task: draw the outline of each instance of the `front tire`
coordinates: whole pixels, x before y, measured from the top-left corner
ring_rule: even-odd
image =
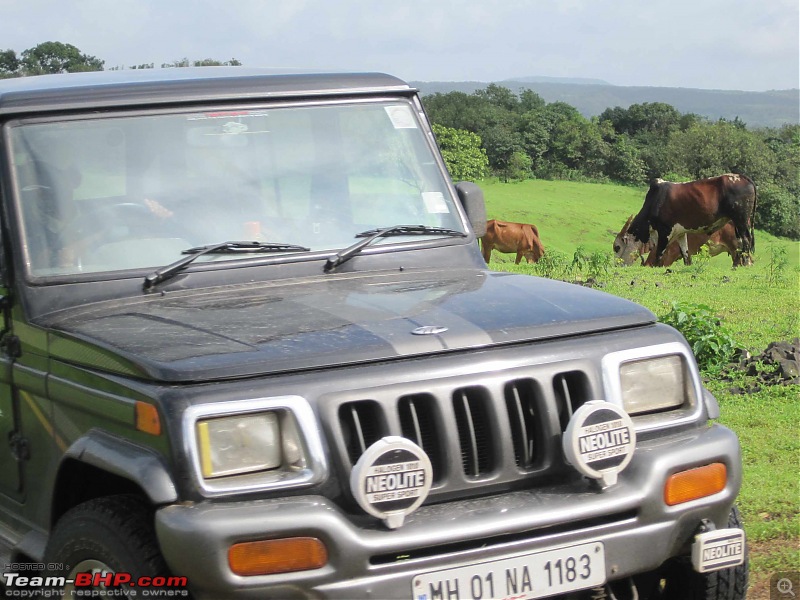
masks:
[[[133,581],[142,576],[156,577],[168,575],[167,567],[158,547],[153,524],[153,512],[143,499],[133,495],[119,495],[93,499],[74,507],[62,516],[52,533],[45,551],[45,562],[51,570],[45,575],[73,579],[77,573],[92,572],[130,573]],[[65,589],[69,598],[73,587],[68,585]]]

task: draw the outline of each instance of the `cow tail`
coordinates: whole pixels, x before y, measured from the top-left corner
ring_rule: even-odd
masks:
[[[750,230],[751,252],[755,252],[755,244],[754,225],[757,212],[757,188],[755,183],[749,176],[742,174],[741,176],[745,178],[753,187],[754,191],[754,198],[753,211],[752,213]]]
[[[754,190],[754,199],[753,212],[750,231],[751,239],[752,252],[755,253],[755,244],[754,225],[757,212],[757,204],[758,200],[757,195],[757,189],[755,183],[751,180]]]

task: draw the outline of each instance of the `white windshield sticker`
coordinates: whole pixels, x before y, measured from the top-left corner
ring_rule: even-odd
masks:
[[[417,126],[412,113],[409,107],[404,105],[399,105],[395,106],[389,106],[385,107],[386,112],[390,119],[395,129],[415,129]]]
[[[422,198],[426,208],[426,211],[430,214],[441,214],[450,212],[446,202],[444,196],[441,192],[422,192]]]

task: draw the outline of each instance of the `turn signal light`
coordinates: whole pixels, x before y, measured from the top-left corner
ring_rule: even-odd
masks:
[[[673,474],[667,479],[664,490],[664,500],[667,505],[672,506],[712,495],[721,491],[725,488],[727,480],[727,473],[726,466],[722,463],[713,463],[708,465]]]
[[[325,566],[328,557],[326,547],[319,539],[311,537],[297,537],[280,539],[238,543],[230,547],[228,554],[228,560],[231,571],[237,575],[244,576],[266,575],[316,569]]]
[[[157,408],[154,405],[139,401],[135,402],[135,418],[136,428],[140,431],[154,435],[160,435],[161,431],[161,426]]]

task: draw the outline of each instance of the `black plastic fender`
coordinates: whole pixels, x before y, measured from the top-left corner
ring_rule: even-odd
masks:
[[[178,499],[177,490],[170,474],[161,457],[155,452],[149,449],[135,444],[101,430],[93,429],[76,441],[67,449],[64,458],[70,458],[103,470],[134,482],[143,490],[154,505],[161,505],[174,502]]]

